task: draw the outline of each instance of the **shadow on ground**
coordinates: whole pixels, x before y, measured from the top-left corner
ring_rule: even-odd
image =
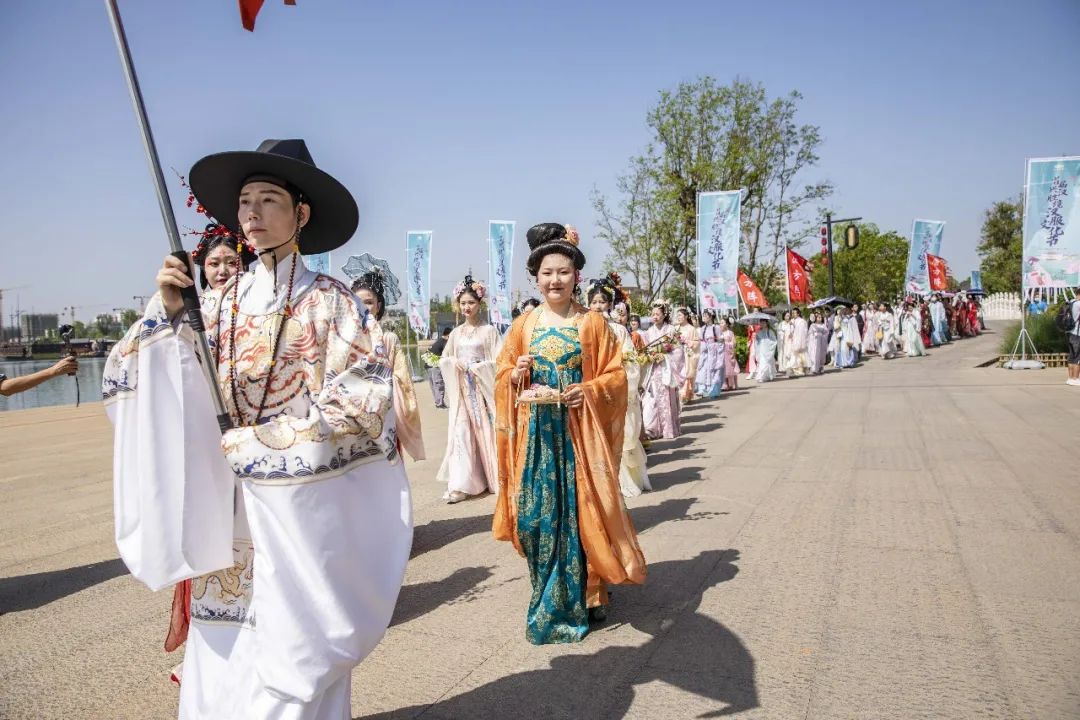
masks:
[[[414,558],[426,552],[437,550],[464,537],[492,531],[492,518],[489,513],[475,516],[437,520],[433,520],[423,525],[415,527],[411,555]]]
[[[566,650],[572,653],[551,659],[549,667],[511,674],[432,705],[414,706],[366,717],[362,720],[384,720],[422,716],[425,720],[531,718],[623,718],[631,708],[637,687],[658,681],[714,702],[715,708],[696,715],[702,718],[728,716],[758,707],[754,659],[737,635],[719,623],[697,611],[704,591],[737,575],[738,550],[712,550],[687,560],[661,562],[651,566],[645,587],[621,589],[608,622],[611,628],[600,627],[597,634],[606,634],[625,621],[649,638],[641,646],[607,646],[589,653],[590,638]],[[668,717],[682,716],[675,710]]]
[[[442,606],[475,601],[484,591],[478,587],[493,574],[493,567],[470,567],[458,569],[445,579],[402,586],[391,623],[392,627],[422,616]]]
[[[111,560],[60,570],[0,579],[0,615],[8,613],[34,609],[76,593],[93,586],[128,573],[127,568],[119,558]]]

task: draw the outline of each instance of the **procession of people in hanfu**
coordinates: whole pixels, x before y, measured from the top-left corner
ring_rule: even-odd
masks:
[[[180,687],[180,718],[349,718],[351,672],[383,639],[402,584],[412,542],[412,489],[403,460],[429,457],[421,426],[420,403],[404,341],[386,326],[387,311],[403,294],[391,264],[368,253],[350,257],[343,269],[351,284],[309,269],[302,257],[341,248],[358,228],[358,206],[349,190],[315,163],[304,140],[266,140],[256,150],[215,153],[195,162],[184,184],[208,221],[188,264],[176,255],[166,256],[156,274],[157,294],[108,357],[102,392],[115,430],[114,471],[116,542],[132,575],[153,589],[172,589],[172,613],[162,620],[166,650],[185,649],[171,677]],[[641,318],[615,272],[585,280],[586,259],[574,226],[544,221],[528,229],[526,269],[537,296],[518,303],[508,327],[488,323],[491,290],[469,273],[452,290],[457,327],[438,328],[427,355],[433,405],[447,411],[446,440],[437,476],[448,504],[493,495],[491,532],[523,557],[532,589],[524,613],[525,639],[534,644],[581,642],[612,610],[610,587],[646,583],[647,567],[626,502],[651,489],[646,456],[652,443],[680,437],[682,410],[691,403],[712,403],[745,382],[762,383],[857,367],[869,357],[922,356],[931,347],[980,332],[979,305],[974,297],[908,297],[897,303],[859,305],[838,298],[821,305],[740,316],[655,301]],[[227,410],[227,426],[216,423],[204,367],[211,369]],[[200,309],[194,323],[182,296],[197,284]]]

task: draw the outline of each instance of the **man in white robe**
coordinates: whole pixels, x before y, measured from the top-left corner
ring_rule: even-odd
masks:
[[[339,281],[307,270],[298,254],[324,252],[344,244],[356,229],[357,208],[346,188],[315,166],[302,140],[265,141],[256,152],[223,153],[202,159],[188,178],[199,203],[234,232],[242,232],[261,254],[255,270],[204,296],[202,312],[214,358],[200,357],[178,293],[192,282],[183,263],[170,255],[156,277],[159,289],[143,316],[109,356],[103,382],[106,409],[115,426],[114,483],[117,545],[131,573],[154,590],[192,579],[190,613],[179,713],[181,719],[338,720],[350,719],[351,671],[379,642],[391,618],[411,546],[412,522],[408,482],[395,446],[392,369],[377,361],[382,339],[378,327]],[[234,427],[220,435],[201,363],[214,365]]]

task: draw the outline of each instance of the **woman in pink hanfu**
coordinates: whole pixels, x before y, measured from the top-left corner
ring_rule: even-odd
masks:
[[[656,362],[649,365],[646,371],[645,393],[642,399],[643,422],[648,439],[671,439],[680,436],[679,415],[680,411],[679,390],[685,380],[685,354],[678,342],[678,332],[670,323],[670,312],[665,305],[655,305],[651,312],[652,324],[644,334],[648,352],[654,352],[657,346],[669,341],[674,345],[673,349]]]

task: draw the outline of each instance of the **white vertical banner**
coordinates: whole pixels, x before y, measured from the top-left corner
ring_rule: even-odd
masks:
[[[406,309],[409,325],[419,338],[427,338],[430,333],[430,278],[432,231],[408,231],[406,235],[406,282],[407,286]]]
[[[500,332],[505,332],[511,323],[512,315],[511,284],[515,221],[499,221],[491,220],[489,224],[489,281],[488,285],[490,296],[488,304],[489,308],[489,320]]]

